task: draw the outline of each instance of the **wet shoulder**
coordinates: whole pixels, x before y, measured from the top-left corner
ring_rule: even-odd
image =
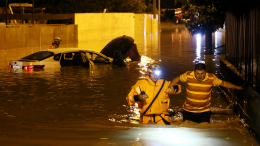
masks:
[[[212,79],[216,76],[215,75],[211,73],[207,73],[209,78]]]
[[[143,80],[138,80],[136,83],[136,85],[140,85],[145,84],[148,82],[146,79],[141,79]]]
[[[191,74],[195,71],[188,71],[187,70],[186,75],[193,75]]]

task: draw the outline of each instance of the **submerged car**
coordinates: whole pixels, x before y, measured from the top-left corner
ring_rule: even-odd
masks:
[[[20,69],[26,69],[24,70],[30,69],[47,67],[60,66],[82,66],[89,67],[93,65],[95,64],[93,63],[104,63],[111,64],[113,60],[112,58],[106,56],[101,53],[90,50],[86,50],[77,48],[60,48],[56,49],[48,49],[50,50],[36,52],[32,54],[22,58],[16,61],[11,61],[9,65],[9,68]]]
[[[11,61],[8,68],[31,70],[31,69],[49,67],[60,65],[61,66],[83,66],[87,67],[91,66],[95,63],[106,63],[115,65],[120,66],[126,66],[125,62],[129,62],[129,60],[134,61],[141,61],[141,57],[138,52],[137,47],[132,37],[123,35],[112,40],[102,49],[100,53],[90,50],[75,48],[64,48],[50,49],[46,51],[40,51],[27,56],[15,61]],[[127,59],[128,56],[131,59]]]
[[[115,38],[111,41],[99,52],[109,57],[113,58],[113,64],[121,67],[126,66],[125,61],[128,56],[131,60],[132,61],[141,61],[141,57],[138,51],[137,46],[134,42],[134,40],[133,38],[129,36],[124,35],[116,38]]]

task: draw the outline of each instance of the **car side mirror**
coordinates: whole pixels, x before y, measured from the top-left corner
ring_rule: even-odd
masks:
[[[60,59],[61,53],[57,54],[55,54],[53,59],[56,61],[59,61]]]

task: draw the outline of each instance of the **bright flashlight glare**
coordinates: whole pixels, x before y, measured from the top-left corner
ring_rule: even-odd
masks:
[[[154,73],[156,76],[160,76],[161,75],[161,71],[159,70],[155,70]]]

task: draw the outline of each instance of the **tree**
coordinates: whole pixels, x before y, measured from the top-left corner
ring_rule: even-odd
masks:
[[[225,20],[225,5],[226,1],[224,0],[203,0],[205,1],[199,0],[188,0],[187,2],[182,8],[185,12],[184,16],[190,16],[190,20],[186,25],[186,26],[191,34],[192,35],[199,33],[203,35],[205,34],[205,38],[206,50],[210,52],[211,53],[213,52],[212,47],[212,32],[214,32],[218,29],[223,27]]]
[[[103,12],[104,9],[108,9],[109,12],[124,12],[143,13],[147,12],[151,13],[152,11],[152,0],[34,0],[35,6],[36,7],[46,7],[45,13],[49,13],[54,14],[77,13],[98,12]],[[8,0],[8,4],[11,3],[31,3],[34,1],[32,0]],[[0,0],[0,6],[5,6],[5,2],[6,0]]]
[[[108,12],[130,12],[137,13],[152,12],[151,9],[152,6],[150,2],[152,0],[94,0],[96,1],[90,0],[35,0],[36,5],[46,7],[46,11],[53,14],[58,13],[76,13],[97,12],[104,12],[102,11],[107,8]]]
[[[175,8],[180,8],[187,3],[187,0],[175,0]]]
[[[175,1],[173,0],[160,0],[161,4],[160,5],[162,9],[167,9],[174,8],[175,4]]]
[[[122,12],[143,13],[152,13],[153,8],[152,5],[152,0],[93,0],[41,0],[34,0],[35,6],[35,8],[40,7],[44,7],[47,9],[43,12],[45,13],[54,14],[63,14],[80,13],[103,12],[105,8],[109,12]],[[34,1],[32,0],[8,0],[8,4],[11,3],[31,3]],[[51,20],[53,21],[48,21],[48,23],[73,23],[73,21],[69,20]],[[5,0],[0,0],[2,2],[1,5],[5,7]]]

